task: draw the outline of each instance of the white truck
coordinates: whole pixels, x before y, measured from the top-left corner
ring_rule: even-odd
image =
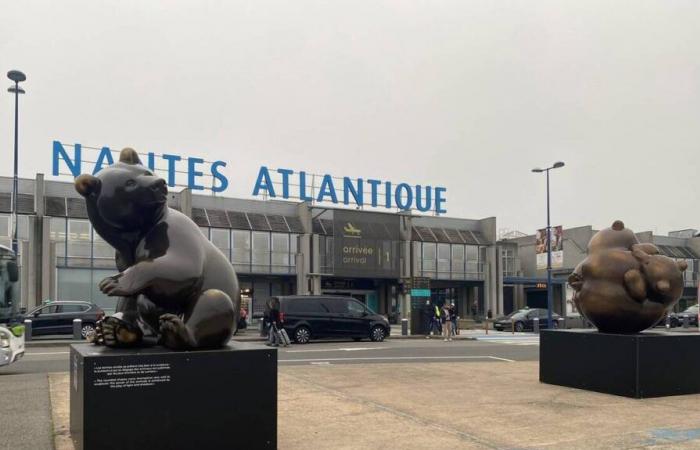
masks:
[[[18,322],[17,307],[18,303],[17,298],[17,283],[19,276],[15,253],[7,247],[0,245],[0,367],[14,363],[24,355],[25,345],[24,326]]]

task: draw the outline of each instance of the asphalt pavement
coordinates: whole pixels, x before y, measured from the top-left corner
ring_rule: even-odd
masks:
[[[538,359],[538,337],[530,335],[497,337],[492,334],[471,339],[461,339],[445,342],[440,338],[424,339],[388,339],[383,342],[359,341],[319,341],[304,345],[292,345],[278,350],[278,361],[280,365],[321,364],[411,363],[497,361],[530,361]],[[68,371],[69,344],[61,346],[28,346],[24,359],[8,367],[0,368],[0,376],[15,374],[63,372]]]

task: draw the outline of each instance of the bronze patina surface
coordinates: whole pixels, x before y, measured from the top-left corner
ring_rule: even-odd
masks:
[[[167,206],[167,183],[144,167],[133,149],[127,148],[121,151],[119,162],[103,169],[95,176],[83,174],[75,179],[75,188],[86,200],[88,216],[96,232],[116,250],[116,263],[119,273],[106,278],[99,283],[100,290],[109,296],[118,297],[116,313],[105,318],[98,326],[97,342],[116,347],[127,347],[159,343],[176,350],[219,347],[226,344],[235,330],[239,313],[240,298],[237,277],[231,263],[202,233],[199,228],[189,217]]]
[[[626,228],[623,222],[618,220],[614,222],[610,228],[603,229],[594,235],[588,245],[588,255],[576,268],[574,272],[569,278],[569,284],[575,291],[573,299],[579,311],[602,332],[615,333],[635,333],[645,330],[660,321],[680,298],[683,288],[683,272],[687,267],[685,261],[676,261],[660,254],[657,246],[647,243],[640,243],[632,230]]]

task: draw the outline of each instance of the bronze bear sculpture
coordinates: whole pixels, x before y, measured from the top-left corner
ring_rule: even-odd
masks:
[[[227,257],[211,243],[189,217],[167,206],[167,184],[143,165],[134,149],[126,148],[121,151],[119,161],[103,169],[95,176],[84,174],[75,179],[75,188],[86,200],[88,216],[96,232],[115,249],[118,274],[106,278],[99,283],[100,290],[108,296],[118,297],[115,314],[104,318],[98,328],[98,341],[112,347],[132,347],[159,343],[174,350],[213,348],[225,345],[235,331],[239,316],[240,295],[236,274]]]
[[[685,261],[677,261],[659,254],[658,248],[652,244],[639,242],[635,234],[624,226],[624,222],[617,220],[610,227],[597,232],[588,244],[588,256],[580,263],[569,277],[568,281],[574,292],[573,300],[581,314],[596,326],[601,332],[630,334],[642,331],[658,323],[679,299],[683,288],[683,272],[688,267]]]

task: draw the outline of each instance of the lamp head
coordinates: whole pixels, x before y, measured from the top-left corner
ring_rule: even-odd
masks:
[[[26,92],[20,87],[16,86],[12,86],[6,90],[9,92],[12,93],[24,94]]]
[[[555,162],[553,166],[554,169],[564,167],[565,163],[562,161],[557,161],[559,162]]]
[[[26,80],[26,76],[23,72],[16,70],[10,70],[7,74],[8,78],[16,83],[22,82]]]

